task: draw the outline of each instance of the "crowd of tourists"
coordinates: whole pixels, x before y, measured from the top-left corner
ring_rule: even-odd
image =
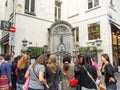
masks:
[[[0,54],[0,90],[98,90],[98,84],[100,84],[96,82],[100,80],[98,73],[98,71],[99,69],[102,75],[104,75],[104,81],[106,85],[106,90],[117,90],[117,86],[116,85],[117,81],[114,75],[114,69],[111,63],[110,62],[108,54],[102,54],[101,56],[101,60],[102,64],[101,69],[98,68],[97,62],[93,60],[92,56],[87,54],[79,54],[77,57],[76,61],[71,63],[71,56],[68,54],[63,55],[62,62],[64,64],[60,65],[58,64],[56,55],[51,53],[52,54],[46,54],[40,55],[32,64],[30,61],[30,56],[24,53],[26,52],[22,51],[21,50],[21,55],[19,55],[15,57],[15,53],[13,50],[10,55],[4,54]],[[25,84],[28,79],[29,79],[28,88],[24,89]]]

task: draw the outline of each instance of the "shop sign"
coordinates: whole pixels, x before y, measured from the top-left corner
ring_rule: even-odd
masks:
[[[13,26],[10,27],[10,32],[16,32],[16,28]]]
[[[14,46],[15,40],[15,33],[14,32],[10,32],[9,35],[9,45]]]
[[[2,20],[1,21],[1,30],[9,31],[10,30],[11,22],[6,21]]]

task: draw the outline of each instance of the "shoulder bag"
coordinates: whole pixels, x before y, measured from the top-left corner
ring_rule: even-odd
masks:
[[[28,90],[30,78],[30,75],[26,80],[23,86],[23,90]]]
[[[56,78],[58,71],[58,67],[57,69],[54,77],[53,84],[53,90],[58,90],[59,89],[59,85],[60,84],[56,83]]]
[[[70,75],[69,75],[68,71],[65,71],[66,75],[66,77],[67,77],[69,81],[70,87],[76,87],[78,83],[78,80],[75,78],[71,79]]]
[[[33,67],[33,71],[38,80],[39,80],[39,78],[35,72],[34,68]]]

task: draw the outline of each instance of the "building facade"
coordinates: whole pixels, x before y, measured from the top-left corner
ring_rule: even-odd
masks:
[[[120,7],[118,3],[120,2],[119,0],[83,0],[85,1],[79,0],[75,0],[77,1],[71,0],[67,0],[63,1],[63,11],[66,13],[62,13],[63,15],[63,19],[67,20],[75,29],[75,40],[76,44],[80,45],[80,47],[85,46],[96,46],[97,50],[98,62],[100,66],[101,64],[101,54],[104,53],[108,53],[109,56],[111,61],[115,67],[116,69],[120,64],[119,62],[120,58],[120,17],[119,19],[120,11]],[[97,46],[96,40],[99,38],[101,41],[101,46]]]
[[[1,40],[2,52],[4,52],[4,47],[8,48],[8,51],[5,52],[11,51],[11,47],[17,53],[15,54],[19,54],[21,49],[23,48],[22,40],[27,39],[28,41],[27,47],[30,46],[37,46],[41,47],[45,45],[48,45],[49,41],[49,35],[48,28],[54,23],[58,20],[61,20],[69,22],[72,26],[73,28],[73,32],[74,40],[75,44],[81,47],[86,46],[91,46],[89,47],[95,46],[97,49],[97,57],[99,65],[101,65],[101,54],[104,53],[108,53],[110,57],[111,63],[112,61],[116,68],[119,66],[120,52],[120,17],[119,19],[120,11],[119,0],[69,0],[19,0],[6,0],[6,5],[7,3],[6,9],[5,20],[8,21],[12,22],[12,25],[15,26],[16,30],[12,44],[9,42],[9,38],[10,32],[6,32],[9,33],[5,36],[3,35]],[[98,38],[101,42],[101,45],[97,45],[96,41],[98,41]],[[8,35],[8,40],[4,37]]]

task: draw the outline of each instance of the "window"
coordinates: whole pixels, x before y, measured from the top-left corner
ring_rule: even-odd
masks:
[[[25,0],[25,13],[33,15],[35,15],[35,0]]]
[[[6,8],[8,5],[8,1],[6,1],[5,4]]]
[[[56,21],[60,20],[61,16],[61,2],[59,1],[55,1],[55,21]]]
[[[75,42],[79,42],[79,27],[75,27],[74,30],[73,34],[75,41]]]
[[[100,38],[100,23],[98,21],[97,23],[93,23],[88,25],[88,39],[91,40],[95,39]]]
[[[99,0],[88,0],[88,9],[95,8],[93,7],[99,6]]]
[[[114,0],[110,0],[110,6],[114,7]]]
[[[113,0],[110,0],[110,5],[113,6]]]

